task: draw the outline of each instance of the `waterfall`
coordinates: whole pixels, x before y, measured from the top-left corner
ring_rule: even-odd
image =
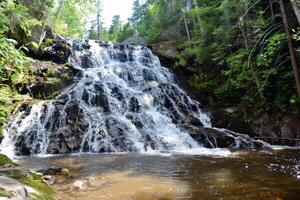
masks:
[[[90,152],[94,153],[111,152],[137,152],[141,153],[154,151],[175,152],[194,151],[220,147],[220,137],[227,141],[226,146],[237,147],[255,148],[257,143],[252,141],[249,137],[224,130],[219,130],[212,128],[209,115],[203,111],[203,106],[198,102],[192,99],[176,84],[174,76],[169,69],[162,67],[158,58],[147,47],[105,43],[94,41],[72,41],[72,53],[70,60],[74,67],[80,71],[74,85],[63,92],[54,100],[44,101],[31,105],[23,106],[6,127],[4,133],[5,137],[1,145],[2,152],[13,152],[17,155],[76,153]],[[214,134],[209,134],[213,131],[206,130],[214,130]]]

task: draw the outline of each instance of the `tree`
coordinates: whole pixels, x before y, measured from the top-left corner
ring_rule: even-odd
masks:
[[[294,74],[297,89],[299,100],[300,98],[300,80],[298,67],[297,60],[295,53],[294,46],[293,48],[292,38],[290,33],[289,26],[285,9],[285,6],[283,0],[281,0],[279,1],[282,15],[285,31],[288,43],[289,50],[292,63]]]
[[[58,5],[53,14],[49,19],[48,22],[51,27],[53,27],[55,32],[61,35],[72,37],[76,37],[78,38],[83,37],[84,33],[86,29],[87,19],[88,16],[91,12],[94,13],[96,12],[95,7],[97,7],[96,2],[96,0],[89,0],[85,1],[81,0],[61,0]],[[99,4],[101,3],[99,0]]]
[[[109,29],[110,40],[113,41],[117,41],[120,33],[122,29],[120,28],[122,28],[122,24],[120,19],[120,15],[115,15],[114,17],[113,15],[111,27]]]

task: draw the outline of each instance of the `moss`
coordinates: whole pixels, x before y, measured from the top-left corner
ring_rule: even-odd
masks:
[[[2,84],[3,85],[0,85],[0,127],[0,139],[3,135],[3,128],[4,124],[8,121],[10,117],[12,112],[14,111],[16,102],[25,100],[31,98],[27,95],[22,95],[18,93],[16,89],[12,89],[10,86]]]
[[[47,69],[46,77],[54,77],[55,75],[55,69],[50,67]]]
[[[0,197],[5,197],[10,198],[14,195],[12,194],[9,192],[8,192],[2,188],[0,186]]]
[[[64,67],[71,68],[74,66],[70,63],[66,63],[65,65],[64,63]]]
[[[48,38],[40,45],[39,49],[42,53],[44,50],[44,48],[51,46],[53,44],[53,40]]]
[[[0,154],[0,166],[7,165],[5,164],[13,165],[17,165],[15,163],[10,160],[7,156]]]
[[[11,178],[16,180],[34,189],[39,193],[37,194],[31,194],[31,199],[47,200],[51,200],[55,198],[53,198],[54,192],[49,186],[42,182],[41,176],[32,173],[24,174],[22,172],[18,171],[15,171],[11,172],[7,172],[6,175]]]

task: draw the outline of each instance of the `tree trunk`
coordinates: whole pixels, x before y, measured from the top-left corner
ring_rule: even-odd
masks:
[[[188,39],[189,43],[190,48],[191,46],[191,42],[190,33],[187,22],[185,9],[182,9],[183,13],[185,27]]]
[[[298,7],[297,0],[290,0],[291,3],[294,10],[296,16],[299,24],[300,24],[300,8]]]
[[[199,8],[199,6],[197,0],[193,0],[193,4],[195,8]],[[200,28],[200,17],[198,14],[197,17],[199,26]]]
[[[272,20],[274,24],[274,13],[273,4],[273,0],[269,0],[270,7],[272,19]]]
[[[289,50],[292,63],[295,79],[297,90],[299,98],[300,98],[300,80],[298,68],[295,52],[295,50],[294,50],[291,36],[288,23],[286,12],[283,0],[281,0],[279,1],[284,25],[287,39],[288,43]]]
[[[100,0],[97,0],[97,39],[100,40]]]

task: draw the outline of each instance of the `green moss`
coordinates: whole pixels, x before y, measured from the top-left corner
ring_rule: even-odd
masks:
[[[54,192],[49,186],[42,182],[41,176],[32,173],[24,174],[19,171],[16,171],[12,172],[7,172],[6,175],[11,178],[16,180],[34,189],[39,193],[37,194],[33,194],[31,195],[31,199],[38,200],[36,199],[43,200],[51,200],[55,198],[53,198]]]
[[[27,95],[20,95],[16,90],[11,88],[10,86],[6,85],[2,84],[4,85],[0,85],[0,128],[0,137],[4,136],[3,135],[3,128],[4,124],[8,121],[12,112],[14,111],[15,107],[15,103],[19,101],[22,101],[26,99],[30,99],[31,98]]]
[[[53,44],[53,40],[48,38],[49,39],[47,39],[41,44],[39,48],[42,53],[44,50],[44,48],[51,46]]]
[[[4,197],[11,198],[12,196],[13,195],[9,192],[8,192],[2,188],[0,186],[0,197]]]
[[[0,154],[0,166],[2,166],[8,164],[13,165],[17,165],[11,161],[7,156]]]
[[[73,67],[71,63],[67,63],[63,65],[65,66],[64,67],[70,68]]]
[[[46,76],[49,77],[54,77],[55,71],[55,69],[50,67],[47,69],[47,71]]]

